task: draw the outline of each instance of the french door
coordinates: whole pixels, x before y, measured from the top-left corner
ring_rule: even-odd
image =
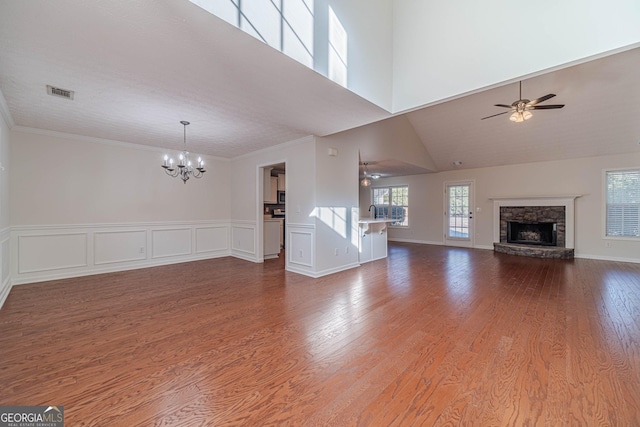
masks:
[[[466,181],[462,182],[445,182],[445,236],[444,234],[445,245],[465,247],[473,247],[474,245],[474,202],[473,181]]]

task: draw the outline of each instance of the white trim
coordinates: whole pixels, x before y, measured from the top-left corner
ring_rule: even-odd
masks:
[[[258,260],[254,255],[253,257],[247,256],[241,253],[235,252],[236,251],[241,251],[239,250],[232,250],[232,252],[228,255],[232,257],[255,263],[261,263],[264,261],[262,260]],[[252,254],[254,253],[248,252],[246,252]]]
[[[447,246],[451,246],[471,248],[475,248],[475,241],[476,225],[475,221],[476,217],[476,201],[475,197],[476,185],[475,177],[470,179],[452,181],[443,181],[443,207],[445,211],[443,222],[443,244]],[[449,225],[449,194],[447,190],[449,186],[461,186],[463,185],[468,185],[470,190],[469,203],[470,216],[473,216],[468,220],[469,226],[469,238],[448,237]],[[450,243],[447,242],[460,242],[460,244]]]
[[[288,268],[293,264],[301,265],[305,267],[314,268],[315,252],[315,239],[314,232],[300,231],[290,230],[289,232],[288,251],[285,252],[289,254],[288,261]],[[293,260],[293,256],[292,235],[294,234],[306,235],[310,236],[311,241],[310,250],[310,263],[301,262]]]
[[[145,260],[147,257],[148,249],[146,246],[146,242],[148,239],[148,233],[146,229],[136,229],[132,230],[117,230],[101,231],[97,231],[93,233],[93,264],[96,265],[112,264],[116,263],[131,262]],[[95,256],[97,249],[96,245],[98,240],[95,237],[100,234],[132,233],[136,233],[138,232],[145,233],[145,240],[144,253],[137,255],[141,255],[140,257],[127,259],[122,259],[107,261],[96,261],[96,256]]]
[[[93,269],[88,271],[72,272],[61,272],[39,275],[26,278],[20,278],[13,280],[12,285],[20,285],[55,280],[96,275],[100,274],[141,269],[188,262],[225,257],[230,255],[227,253],[222,254],[182,257],[179,259],[168,259],[166,258],[149,262],[142,264],[126,266],[116,266]]]
[[[407,243],[424,244],[429,245],[437,245],[441,246],[445,243],[441,241],[429,241],[413,239],[397,238],[388,237],[388,241],[392,241],[396,242]]]
[[[12,126],[12,131],[23,133],[35,134],[39,135],[73,140],[85,142],[95,143],[131,149],[164,153],[171,151],[179,152],[181,148],[171,148],[140,144],[133,143],[122,141],[99,138],[75,134],[71,134],[62,132],[22,126]],[[230,162],[232,159],[225,158],[203,153],[200,155],[208,159],[224,162]]]
[[[10,272],[12,284],[19,284],[28,283],[109,272],[121,271],[205,259],[231,256],[231,241],[229,240],[231,225],[229,221],[178,221],[174,222],[162,222],[111,224],[52,225],[12,227],[10,233]],[[55,265],[41,271],[19,271],[19,238],[43,236],[72,235],[76,234],[86,236],[86,242],[85,253],[87,264],[82,266],[59,266]],[[119,261],[100,262],[95,259],[95,237],[100,234],[123,232],[142,232],[146,233],[145,256]],[[189,233],[189,244],[190,252],[160,256],[151,254],[153,243],[153,233],[170,230],[181,230]],[[226,238],[215,239],[215,245],[224,248],[204,252],[194,253],[194,248],[197,244],[197,230],[202,228],[213,228],[226,229]]]
[[[2,91],[0,91],[0,114],[11,131],[15,126],[15,123],[13,119],[7,103]],[[0,302],[0,306],[1,308],[1,304]]]
[[[328,269],[317,272],[314,272],[307,270],[297,268],[294,266],[287,268],[287,271],[303,275],[309,277],[314,278],[318,278],[343,271],[355,268],[361,266],[361,264],[356,262],[338,267]]]
[[[604,256],[588,254],[575,253],[574,258],[590,259],[597,260],[610,261],[617,262],[636,263],[640,264],[640,258],[630,258],[616,257]]]
[[[89,244],[88,242],[89,238],[89,234],[85,232],[72,232],[68,233],[59,233],[37,234],[26,234],[17,236],[17,250],[16,257],[18,264],[17,274],[23,274],[36,273],[46,271],[65,269],[74,269],[88,266],[89,252],[88,254]],[[61,265],[56,267],[25,270],[20,269],[20,244],[22,238],[48,237],[57,236],[79,236],[84,236],[84,263],[67,265]]]
[[[544,196],[536,195],[530,196],[499,196],[489,197],[489,200],[518,200],[541,199],[566,199],[570,198],[573,199],[583,196],[581,195],[542,195]]]
[[[254,151],[231,158],[232,161],[239,160],[252,157],[287,148],[297,145],[315,141],[315,135],[308,135],[303,137],[293,140],[285,142],[258,150]],[[263,167],[268,166],[272,164],[276,164],[279,162],[271,162],[262,166]]]
[[[177,221],[155,222],[143,222],[121,223],[69,224],[34,225],[26,225],[14,226],[10,228],[12,232],[31,231],[47,230],[66,229],[91,228],[91,229],[110,228],[116,228],[123,229],[133,227],[166,227],[202,225],[216,225],[227,226],[231,222],[228,220],[198,220],[194,221]],[[241,221],[232,221],[236,223]]]
[[[490,250],[494,251],[494,247],[489,245],[477,245],[473,247],[475,248],[473,249]]]
[[[180,257],[192,254],[193,244],[192,234],[191,231],[191,227],[183,227],[179,228],[161,228],[155,229],[151,231],[151,250],[152,254],[150,258],[155,259],[169,257],[180,256]],[[155,246],[154,244],[155,232],[164,232],[166,231],[189,231],[189,251],[187,252],[167,254],[168,255],[156,255],[154,251]]]
[[[289,223],[284,224],[290,228],[294,228],[311,229],[315,229],[317,225],[313,224],[299,223],[295,223],[289,222]]]

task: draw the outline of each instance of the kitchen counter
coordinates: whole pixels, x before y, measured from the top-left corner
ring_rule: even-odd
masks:
[[[362,235],[370,233],[376,231],[382,234],[390,223],[394,222],[394,220],[377,218],[378,219],[366,218],[361,218],[358,222],[360,228],[362,229],[361,232]]]
[[[387,257],[387,228],[390,223],[394,222],[394,220],[382,218],[362,218],[358,220],[359,234],[359,262],[363,263]]]

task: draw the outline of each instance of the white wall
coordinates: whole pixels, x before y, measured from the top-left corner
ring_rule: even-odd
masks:
[[[417,166],[429,170],[436,170],[436,166],[422,142],[417,135],[414,128],[406,116],[397,116],[391,118],[335,134],[321,139],[335,146],[353,145],[359,150],[362,161],[372,161],[393,160]]]
[[[603,170],[613,168],[640,168],[640,152],[629,154],[587,158],[455,171],[384,179],[379,180],[379,185],[396,184],[408,184],[410,193],[410,229],[392,228],[389,233],[390,239],[437,244],[442,244],[444,232],[444,182],[474,179],[476,206],[482,210],[475,214],[476,233],[475,240],[476,247],[491,248],[493,241],[493,203],[489,197],[508,196],[515,197],[582,194],[580,198],[576,199],[576,229],[575,252],[577,257],[631,261],[640,262],[640,240],[617,240],[604,238],[603,206]],[[368,205],[370,198],[368,190],[361,190],[360,205]],[[612,243],[610,248],[605,247],[606,242]]]
[[[481,2],[470,0],[458,2],[411,0],[396,0],[394,9],[393,80],[393,112],[399,112],[540,71],[640,42],[640,3],[636,0],[581,0],[518,2]]]
[[[322,58],[326,58],[326,45],[328,41],[326,33],[328,12],[328,7],[332,8],[348,35],[348,80],[347,85],[350,90],[386,110],[391,111],[392,92],[393,30],[393,0],[315,0],[316,20],[316,40],[325,46],[319,46],[316,42],[316,54]],[[316,67],[317,71],[327,76],[326,63],[319,62]]]
[[[315,137],[306,137],[299,140],[293,141],[233,159],[231,163],[231,196],[232,237],[231,250],[233,255],[257,262],[262,261],[263,257],[262,239],[263,227],[262,221],[263,215],[262,209],[263,193],[256,190],[262,187],[262,178],[261,167],[286,162],[286,225],[287,269],[311,275],[315,269],[315,224],[314,213],[316,196],[315,183]]]
[[[8,124],[11,120],[4,98],[0,91],[0,125],[0,307],[2,306],[11,288],[11,273],[10,269],[11,257],[10,246],[11,242],[10,237],[10,188],[9,184],[10,162],[10,133]]]
[[[316,191],[316,234],[317,238],[316,251],[316,275],[323,275],[358,265],[358,238],[357,234],[358,202],[358,176],[359,152],[357,144],[339,144],[333,138],[317,138],[316,147],[316,175],[315,179]],[[330,148],[337,148],[337,156],[328,155]]]
[[[10,209],[11,227],[12,280],[15,284],[129,269],[229,255],[230,215],[230,161],[206,157],[208,171],[202,179],[190,179],[186,185],[179,179],[166,176],[161,167],[163,153],[159,150],[142,146],[14,127],[11,133],[12,156]]]

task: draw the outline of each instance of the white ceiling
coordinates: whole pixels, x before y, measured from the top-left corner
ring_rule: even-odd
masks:
[[[510,104],[519,98],[518,82],[512,83],[409,113],[408,118],[440,171],[461,168],[451,165],[455,161],[463,161],[462,168],[472,168],[634,152],[640,151],[640,68],[640,49],[637,48],[603,58],[524,80],[522,84],[522,97],[531,100],[553,92],[557,96],[539,105],[566,104],[563,109],[534,111],[531,119],[521,123],[511,123],[507,114],[484,120],[479,119],[507,110],[492,105],[497,104]]]
[[[326,135],[388,117],[389,113],[237,29],[186,0],[111,0],[107,1],[47,0],[13,1],[0,0],[0,87],[16,125],[94,137],[176,149],[181,148],[183,130],[179,120],[190,120],[187,140],[191,151],[229,158],[312,134]],[[71,101],[46,95],[46,84],[75,91],[75,100]]]
[[[0,1],[0,87],[16,125],[174,149],[182,148],[182,120],[189,120],[188,141],[190,151],[229,158],[312,134],[324,136],[390,117],[390,113],[360,97],[185,0],[58,0]],[[518,98],[517,82],[412,112],[406,114],[439,170],[453,169],[451,162],[458,160],[467,168],[640,151],[640,78],[640,49],[636,49],[523,81],[523,97],[533,99],[552,92],[558,95],[549,102],[567,104],[563,110],[535,111],[533,119],[520,124],[511,123],[505,115],[483,121],[479,118],[503,111],[492,104],[509,104]],[[46,84],[76,91],[74,102],[46,95]],[[380,167],[388,166],[387,176],[407,173],[406,165],[383,158]]]

